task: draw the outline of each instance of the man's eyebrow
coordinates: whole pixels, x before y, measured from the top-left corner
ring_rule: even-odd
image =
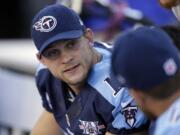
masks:
[[[76,39],[65,39],[67,40],[58,41],[54,43],[51,44],[53,45],[51,45],[47,48],[45,49],[47,50],[52,48],[57,45],[58,45],[59,42],[61,43],[59,44],[64,44],[64,46],[69,45],[67,44],[72,43],[78,41],[79,38],[74,38]]]
[[[79,39],[80,38],[76,38],[74,39],[73,39],[65,41],[64,45],[65,43],[65,46],[71,43],[77,42]]]
[[[70,39],[67,40],[57,41],[51,44],[47,49],[51,49],[52,48],[60,43],[61,44],[65,44],[65,45],[69,43],[69,42],[73,40],[68,40]]]
[[[70,40],[68,40],[64,41],[64,44],[67,45],[75,40],[72,39]]]

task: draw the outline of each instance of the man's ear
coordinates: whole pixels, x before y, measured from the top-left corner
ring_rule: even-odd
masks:
[[[93,35],[93,31],[91,29],[87,28],[85,31],[85,36],[89,42],[91,46],[92,44],[93,46],[94,39]]]
[[[145,104],[146,100],[146,95],[142,92],[141,91],[132,89],[130,92],[131,92],[131,94],[134,98],[137,103],[137,104],[141,106],[141,105]]]
[[[44,63],[44,59],[43,59],[41,54],[37,53],[36,56],[40,63],[41,62],[43,65]]]

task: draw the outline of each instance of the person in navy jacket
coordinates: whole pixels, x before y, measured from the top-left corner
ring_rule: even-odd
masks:
[[[148,126],[148,120],[136,104],[133,98],[129,94],[126,87],[124,87],[112,76],[110,71],[111,47],[105,43],[93,41],[93,33],[91,29],[85,27],[78,15],[70,8],[58,4],[54,4],[46,7],[37,14],[33,20],[31,32],[33,40],[38,51],[37,56],[38,59],[41,63],[37,69],[36,76],[36,84],[42,99],[43,106],[45,109],[42,115],[33,129],[30,135],[56,135],[60,134],[69,135],[100,135],[117,134],[121,135],[128,134],[142,134]]]

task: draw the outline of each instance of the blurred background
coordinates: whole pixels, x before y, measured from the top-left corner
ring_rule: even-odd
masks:
[[[158,0],[87,0],[15,0],[13,1],[4,1],[0,6],[1,10],[0,15],[1,18],[0,23],[0,94],[0,135],[27,135],[30,131],[42,111],[41,100],[35,85],[34,77],[36,68],[38,64],[35,54],[36,54],[36,50],[31,39],[30,32],[30,27],[33,16],[42,8],[53,3],[61,3],[74,9],[79,14],[86,26],[91,28],[94,32],[95,40],[98,40],[111,43],[116,36],[118,34],[137,25],[154,25],[158,26],[169,25],[180,25],[170,10],[163,9],[159,4]]]

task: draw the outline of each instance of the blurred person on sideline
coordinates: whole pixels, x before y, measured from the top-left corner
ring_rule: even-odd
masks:
[[[129,134],[134,135],[140,135],[144,134],[148,127],[148,120],[137,106],[133,98],[129,94],[127,88],[123,87],[114,77],[110,75],[110,70],[111,48],[108,44],[101,42],[95,42],[93,38],[93,33],[91,29],[85,27],[85,26],[76,12],[69,8],[58,4],[54,4],[46,7],[37,13],[33,20],[31,30],[32,38],[38,51],[37,57],[41,64],[38,66],[36,74],[36,84],[42,99],[43,105],[45,109],[43,113],[32,130],[31,135],[56,135],[61,134],[60,129],[66,135],[79,135],[83,134],[88,135],[100,135],[121,134],[125,135]]]
[[[115,45],[112,57],[112,70],[113,72],[121,83],[128,87],[132,95],[139,106],[150,119],[155,120],[150,132],[154,135],[178,135],[180,132],[180,83],[180,61],[179,52],[170,36],[165,32],[161,29],[156,27],[151,28],[149,27],[139,27],[139,28],[124,33],[117,38],[115,42]]]
[[[120,0],[84,0],[82,4],[82,9],[80,15],[85,25],[89,27],[94,31],[95,35],[96,36],[103,41],[111,41],[115,35],[121,31],[122,27],[122,25],[121,25],[125,18],[123,11],[124,8],[128,6],[126,4],[124,1]]]
[[[132,27],[136,24],[140,24],[149,25],[153,23],[149,20],[149,19],[145,17],[141,11],[131,8],[129,4],[128,5],[127,0],[83,0],[82,5],[82,9],[80,15],[85,25],[89,27],[93,30],[95,34],[95,38],[99,39],[106,42],[112,42],[112,41],[116,35],[120,32],[128,29]]]

